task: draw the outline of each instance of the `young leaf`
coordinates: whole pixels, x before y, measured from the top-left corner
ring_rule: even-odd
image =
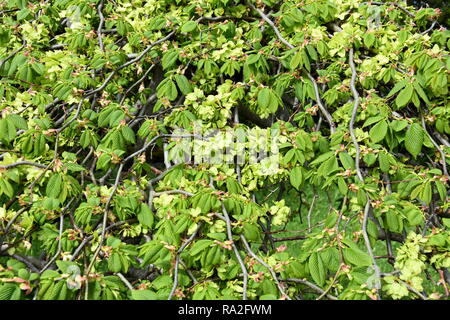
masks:
[[[186,76],[179,74],[178,74],[174,76],[174,77],[180,91],[185,95],[191,92],[192,92],[192,87],[189,81],[186,77]]]
[[[308,262],[308,266],[310,271],[311,276],[316,283],[320,286],[324,285],[326,274],[326,272],[321,258],[317,253],[313,253],[310,257]]]
[[[158,298],[158,296],[153,291],[147,290],[135,290],[131,291],[132,300],[157,300]]]
[[[297,166],[292,169],[290,173],[290,182],[298,191],[300,186],[302,184],[302,180],[303,180],[301,167],[299,167]]]
[[[413,87],[411,84],[407,84],[403,90],[401,90],[397,97],[395,101],[398,108],[400,108],[404,106],[410,102],[412,97],[413,91]]]
[[[57,174],[52,175],[47,184],[46,191],[46,195],[51,198],[58,198],[60,194],[62,181],[60,174],[56,173]]]
[[[301,51],[298,51],[292,58],[289,66],[291,70],[295,70],[300,64],[301,66],[302,60],[302,56]]]
[[[166,70],[172,66],[174,65],[178,58],[178,51],[175,49],[170,49],[172,50],[168,50],[163,56],[161,62],[164,70]]]
[[[346,152],[341,152],[340,151],[339,156],[340,161],[345,169],[354,169],[354,165],[355,166],[353,158]]]
[[[382,120],[372,127],[369,132],[369,135],[373,143],[376,143],[382,140],[383,140],[386,135],[388,126],[387,122],[384,120]]]
[[[380,167],[380,170],[383,172],[388,172],[390,167],[388,156],[384,152],[380,152],[378,155],[378,159]]]
[[[358,267],[366,266],[370,266],[371,264],[371,259],[369,255],[365,252],[356,247],[351,247],[349,248],[344,248],[343,251],[343,255],[346,261]]]
[[[417,156],[421,151],[424,139],[424,133],[422,128],[419,124],[415,123],[413,123],[408,129],[406,133],[405,140],[405,147],[410,154],[411,154],[415,159]]]
[[[258,107],[262,109],[266,109],[269,105],[271,97],[270,93],[270,89],[266,88],[264,88],[260,90],[258,94]]]
[[[402,79],[404,80],[399,81],[394,87],[388,94],[386,97],[387,98],[389,98],[399,91],[404,88],[407,83],[407,79]]]
[[[151,228],[152,227],[154,222],[154,218],[153,214],[150,209],[146,204],[141,204],[141,209],[137,216],[138,219],[141,224],[149,228]]]
[[[195,21],[189,21],[182,25],[180,32],[184,32],[187,33],[191,32],[197,28],[198,23]]]

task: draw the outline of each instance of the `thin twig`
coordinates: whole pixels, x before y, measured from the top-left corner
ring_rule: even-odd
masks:
[[[285,298],[289,300],[291,300],[291,298],[286,294],[277,277],[273,269],[266,263],[253,252],[250,247],[244,236],[244,235],[241,234],[241,239],[248,253],[261,264],[268,269],[277,285],[278,288],[283,298]]]
[[[152,64],[143,75],[143,76],[139,79],[132,85],[128,88],[121,99],[119,104],[122,105],[123,105],[124,100],[125,100],[127,95],[134,87],[138,85],[147,78],[147,76],[150,72],[156,65],[157,64]]]
[[[199,223],[196,230],[183,244],[179,249],[177,252],[176,256],[174,272],[174,279],[172,288],[170,293],[167,300],[171,300],[176,290],[178,283],[178,267],[180,260],[180,255],[183,251],[195,238],[197,234],[201,227],[202,223]]]
[[[328,287],[316,300],[321,300],[324,296],[328,295],[327,294],[331,289],[336,281],[337,278],[340,273],[341,270],[344,265],[345,264],[341,263],[337,271],[336,272],[334,277],[331,283]]]
[[[381,272],[379,267],[374,256],[373,252],[368,235],[367,228],[368,219],[370,208],[370,200],[368,196],[367,195],[367,200],[364,211],[363,223],[362,228],[362,232],[366,247],[369,255],[371,259],[374,271],[375,279],[376,277],[376,282],[375,287],[377,291],[377,295],[379,298],[379,294],[378,292],[381,288]]]
[[[325,292],[325,291],[316,285],[308,281],[303,279],[289,278],[287,279],[281,280],[279,281],[286,282],[290,282],[299,283],[307,286],[319,293],[322,294]],[[331,300],[338,300],[338,298],[330,294],[326,293],[326,297]]]
[[[108,212],[110,203],[118,187],[120,181],[120,177],[124,164],[125,163],[121,163],[118,170],[116,177],[115,183],[106,203],[103,216],[100,240],[92,258],[90,263],[85,271],[86,276],[88,277],[90,271],[93,266],[98,255],[100,251],[104,241],[106,232],[106,228]],[[86,286],[85,294],[85,298],[87,301],[88,293],[88,286]]]
[[[68,209],[75,199],[76,198],[72,198],[67,205],[62,211],[60,215],[59,229],[58,244],[57,252],[55,254],[45,266],[41,269],[39,273],[41,274],[49,267],[50,267],[53,262],[57,259],[61,252],[62,248],[62,237],[64,221],[64,214],[67,209]]]
[[[14,163],[6,165],[0,165],[0,169],[8,169],[16,167],[16,166],[27,165],[45,169],[48,166],[42,164],[30,161],[19,161]]]
[[[427,300],[427,297],[412,287],[407,283],[400,279],[399,280],[408,290],[417,295],[420,299],[425,300]]]
[[[354,125],[359,104],[359,95],[356,89],[355,84],[356,76],[357,76],[353,58],[353,48],[350,48],[349,55],[349,63],[352,71],[352,75],[350,85],[351,90],[354,98],[353,109],[349,127],[350,134],[356,151],[355,162],[355,167],[357,175],[360,181],[363,183],[364,179],[360,169],[360,148],[356,137],[354,131]]]
[[[6,236],[10,229],[12,225],[16,220],[26,209],[27,208],[21,208],[21,209],[17,211],[17,212],[13,217],[8,223],[5,228],[3,232],[3,235],[1,239],[0,237],[0,243],[4,241],[3,240]]]
[[[176,31],[175,30],[171,32],[166,36],[154,42],[148,46],[135,58],[125,63],[113,70],[105,80],[99,87],[88,92],[86,96],[90,96],[98,92],[103,90],[106,86],[112,79],[115,74],[119,71],[128,66],[135,63],[140,60],[155,46],[169,39],[174,35]]]
[[[220,218],[225,221],[227,230],[228,240],[231,241],[232,245],[233,251],[240,266],[243,274],[243,300],[247,300],[247,296],[248,276],[248,272],[233,239],[232,235],[231,226],[231,222],[228,214],[224,204],[222,203],[222,211],[224,215],[225,216],[222,216],[217,213],[216,215]]]
[[[440,147],[435,141],[429,133],[426,127],[425,121],[423,115],[421,115],[421,120],[422,126],[425,132],[429,138],[432,143],[441,155],[441,161],[443,169],[444,175],[449,179],[450,179],[449,172],[448,174],[446,160],[446,155]]]
[[[26,46],[26,42],[27,41],[23,40],[21,47],[20,47],[14,51],[9,55],[7,57],[0,61],[0,69],[1,69],[4,63],[13,57],[19,52]]]
[[[102,32],[104,21],[104,17],[102,11],[104,3],[104,1],[102,0],[99,5],[97,9],[100,20],[97,31],[98,39],[100,50],[104,52],[105,51],[104,48],[102,37]]]
[[[159,196],[163,194],[182,194],[190,197],[193,196],[194,196],[194,194],[183,190],[170,190],[166,191],[154,192],[153,196]]]
[[[356,68],[354,64],[353,51],[353,47],[351,47],[349,51],[349,62],[352,74],[350,85],[351,89],[354,99],[354,104],[349,128],[353,143],[355,147],[356,151],[355,166],[358,178],[361,182],[365,182],[361,172],[359,164],[360,158],[360,150],[358,142],[355,135],[353,127],[358,109],[359,103],[359,95],[356,89],[355,83],[356,77]],[[362,229],[366,247],[369,255],[372,261],[373,266],[377,283],[376,284],[377,296],[380,297],[378,292],[381,288],[380,274],[380,270],[376,262],[372,249],[368,235],[367,231],[367,227],[368,217],[370,209],[370,198],[366,192],[366,203],[364,211],[364,215]]]
[[[133,288],[129,281],[124,277],[122,273],[119,272],[115,274],[121,279],[121,280],[129,289],[130,290],[131,290],[132,292]]]
[[[307,220],[309,232],[311,232],[311,216],[315,203],[315,202],[318,197],[318,195],[316,194],[314,194],[307,216]]]
[[[390,5],[394,6],[398,8],[404,12],[409,16],[413,18],[415,17],[415,15],[399,4],[395,2],[386,2],[368,1],[370,2],[365,2],[361,4],[378,5]]]

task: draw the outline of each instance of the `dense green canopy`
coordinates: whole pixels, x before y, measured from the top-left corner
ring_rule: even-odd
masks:
[[[441,10],[418,3],[351,0],[148,0],[66,0],[46,1],[4,0],[0,6],[0,299],[448,299],[450,282],[450,218],[448,197],[450,114],[448,94],[450,34]]]

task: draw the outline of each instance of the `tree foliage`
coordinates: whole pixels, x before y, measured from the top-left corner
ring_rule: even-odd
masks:
[[[376,2],[357,0],[248,0],[115,0],[65,0],[45,1],[7,0],[0,2],[0,299],[426,299],[447,299],[450,281],[450,218],[448,197],[450,114],[448,95],[450,34],[437,9],[407,5],[406,1]],[[201,142],[208,154],[233,144],[216,133],[234,129],[251,133],[242,148],[258,146],[259,137],[277,132],[279,152],[260,161],[251,161],[250,156],[235,152],[227,163],[170,163],[192,145]],[[174,127],[193,133],[194,122],[214,132],[203,140],[190,139],[194,134],[178,134]]]

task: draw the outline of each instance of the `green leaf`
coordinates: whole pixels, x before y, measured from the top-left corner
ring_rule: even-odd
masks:
[[[102,169],[106,168],[109,163],[111,159],[111,156],[108,154],[104,153],[100,155],[97,161],[96,166],[97,169]]]
[[[136,140],[135,139],[135,135],[133,130],[128,126],[124,126],[121,131],[122,135],[125,140],[131,144],[134,144]]]
[[[392,90],[390,91],[386,97],[387,98],[389,98],[399,91],[405,87],[407,83],[407,79],[403,79],[397,83],[396,84]]]
[[[302,171],[301,167],[297,166],[292,169],[290,173],[290,182],[293,187],[298,190],[303,181],[303,178]]]
[[[145,251],[144,252],[144,256],[143,260],[142,265],[145,266],[150,263],[153,263],[158,260],[160,254],[164,248],[163,244],[153,242],[149,242],[146,246],[150,245],[150,248]]]
[[[375,123],[377,123],[381,120],[385,119],[385,116],[383,115],[379,115],[368,118],[366,121],[365,121],[362,127],[364,128]]]
[[[187,33],[191,32],[197,28],[198,23],[195,21],[189,21],[182,25],[182,26],[180,30],[182,32]]]
[[[318,58],[317,53],[315,49],[312,45],[307,45],[306,48],[308,52],[309,57],[313,60],[317,60]]]
[[[131,291],[132,300],[158,300],[158,298],[157,294],[152,291],[148,290],[135,290]]]
[[[8,141],[8,142],[13,140],[16,136],[16,129],[13,123],[8,118],[4,119],[0,119],[0,139],[4,139]]]
[[[115,252],[111,254],[111,255],[108,259],[108,269],[113,272],[120,272],[122,268],[122,264],[121,262],[120,255],[116,252]]]
[[[326,160],[327,160],[335,155],[335,152],[333,151],[329,151],[320,155],[314,160],[311,163],[311,165],[315,165],[325,161]]]
[[[422,213],[418,208],[410,207],[406,207],[404,211],[409,224],[412,226],[416,226],[422,224],[424,220],[423,214]]]
[[[260,232],[259,228],[255,225],[250,223],[244,223],[243,227],[244,235],[247,240],[252,242],[261,240],[259,238]]]
[[[266,88],[264,88],[259,91],[257,101],[258,99],[258,107],[262,109],[266,109],[269,105],[270,101],[270,89]]]
[[[408,122],[405,120],[393,120],[390,124],[391,129],[397,132],[401,131],[406,127],[408,126]]]
[[[307,55],[306,51],[302,51],[302,60],[304,65],[307,71],[308,69],[309,73],[311,71],[311,67],[309,59]]]
[[[340,152],[339,154],[339,158],[342,164],[345,169],[354,169],[355,165],[353,158],[346,152]]]
[[[358,267],[366,266],[370,266],[372,264],[370,256],[365,252],[355,246],[354,247],[346,248],[343,249],[343,255],[346,261],[347,262],[352,264]]]
[[[175,63],[178,59],[178,51],[175,49],[170,49],[172,50],[168,50],[163,56],[161,62],[164,70],[166,70],[174,65]]]
[[[292,58],[289,66],[291,70],[295,70],[300,64],[301,66],[302,58],[302,52],[300,51],[298,51]]]
[[[370,129],[369,134],[370,137],[373,143],[376,143],[382,140],[383,140],[387,133],[388,125],[386,121],[384,120],[379,122]]]
[[[190,251],[190,255],[195,256],[202,252],[211,245],[213,244],[213,241],[205,239],[201,239],[203,240],[198,240],[192,247]]]
[[[252,54],[254,55],[249,55],[247,58],[246,63],[250,65],[255,63],[259,61],[260,55],[258,54]]]
[[[388,210],[385,214],[387,225],[390,231],[397,232],[399,231],[399,220],[397,215],[397,211],[393,210]]]
[[[422,191],[419,197],[422,201],[423,201],[428,205],[430,204],[432,197],[432,191],[431,182],[427,181],[429,182],[426,182]]]
[[[34,71],[39,75],[42,75],[45,71],[45,66],[40,63],[34,62],[31,66]]]
[[[125,115],[124,111],[120,110],[115,110],[109,117],[109,125],[110,127],[114,127],[119,125],[120,121],[124,119]]]
[[[9,283],[7,283],[0,286],[0,300],[18,300],[20,297],[21,291],[19,287],[17,285]]]
[[[24,130],[27,130],[28,128],[27,122],[24,119],[24,118],[18,115],[14,114],[9,114],[7,118],[16,128]]]
[[[177,84],[181,92],[185,95],[191,92],[192,92],[192,87],[189,81],[186,77],[186,76],[180,74],[176,74],[174,77]]]
[[[321,258],[317,253],[312,253],[308,261],[308,265],[312,279],[320,286],[322,286],[325,282],[326,275],[326,271],[324,267],[323,262]]]
[[[373,44],[375,40],[375,37],[373,33],[366,33],[364,36],[364,45],[368,48],[370,48]]]
[[[19,21],[25,19],[31,12],[31,11],[25,8],[21,10],[17,13],[17,21]]]
[[[270,89],[269,94],[270,92],[270,96],[268,108],[271,113],[275,113],[278,109],[279,104],[281,104],[281,100],[278,96],[276,92]]]
[[[420,85],[416,80],[413,84],[414,88],[417,93],[422,99],[426,104],[430,104],[430,101],[429,101],[427,96]]]
[[[60,194],[61,190],[62,180],[60,174],[57,173],[52,175],[47,184],[46,191],[46,195],[51,198],[58,198]]]
[[[404,106],[410,102],[412,97],[413,91],[413,87],[411,84],[407,84],[403,90],[401,90],[397,97],[395,101],[398,108],[400,108]]]
[[[410,154],[411,154],[415,159],[417,156],[421,151],[423,145],[424,139],[424,133],[422,128],[419,124],[415,123],[413,123],[408,129],[406,133],[405,140],[405,147]]]
[[[153,214],[150,209],[146,204],[143,203],[142,202],[140,211],[137,216],[138,219],[141,224],[149,228],[152,228],[154,222],[154,218]]]
[[[158,16],[151,19],[150,18],[149,30],[151,31],[155,30],[159,30],[165,27],[166,25],[166,19],[162,16]]]
[[[168,87],[166,93],[167,96],[170,101],[172,101],[176,99],[178,95],[178,94],[175,83],[173,81],[169,81],[168,83]]]
[[[383,152],[380,152],[378,155],[378,159],[380,167],[380,170],[383,172],[388,172],[390,168],[390,164],[389,162],[388,155]]]

